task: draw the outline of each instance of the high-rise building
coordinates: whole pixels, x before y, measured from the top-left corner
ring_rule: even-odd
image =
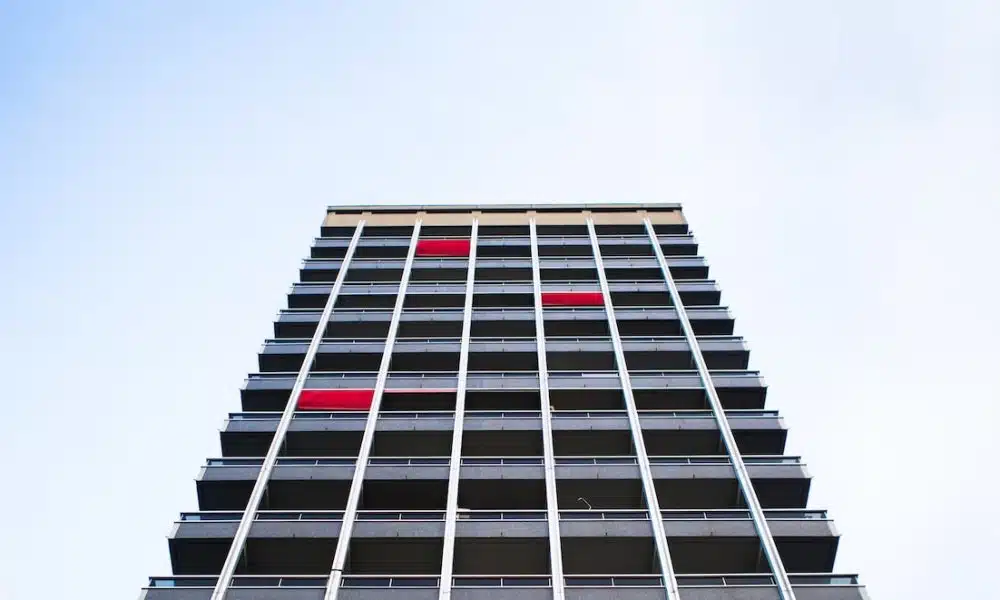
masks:
[[[832,573],[839,536],[825,510],[806,508],[811,478],[801,458],[785,454],[786,428],[777,411],[765,408],[766,385],[758,372],[748,370],[749,352],[677,204],[608,205],[331,207],[277,321],[241,394],[242,411],[230,414],[221,434],[221,456],[208,459],[197,479],[198,512],[182,513],[168,539],[173,576],[153,577],[141,595],[146,600],[793,600],[851,600],[868,598],[855,576]]]

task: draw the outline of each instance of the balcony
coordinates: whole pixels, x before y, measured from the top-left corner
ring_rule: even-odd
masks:
[[[775,581],[770,575],[716,574],[681,576],[677,578],[681,600],[780,600]],[[656,575],[572,575],[565,578],[567,600],[663,600],[664,588],[662,579]],[[338,597],[347,600],[437,600],[440,576],[353,576],[344,576]],[[530,576],[458,576],[453,579],[453,600],[548,600],[552,597],[550,577]],[[263,597],[273,600],[322,600],[327,579],[325,575],[309,577],[261,577],[239,576],[234,578],[226,600],[259,600]],[[868,594],[855,575],[817,574],[795,574],[790,577],[797,598],[804,600],[869,600]],[[209,600],[216,577],[170,577],[152,577],[139,600]]]
[[[631,381],[637,405],[642,409],[664,409],[705,408],[704,390],[697,371],[631,371]],[[550,398],[561,410],[572,409],[583,410],[609,408],[603,404],[588,403],[588,399],[598,398],[622,387],[615,371],[549,371]],[[762,409],[767,387],[757,371],[711,371],[714,384],[725,409]],[[243,411],[282,411],[298,373],[251,373],[241,391]],[[519,391],[531,392],[539,390],[537,373],[530,371],[483,371],[468,373],[467,386],[471,391]],[[437,392],[456,389],[457,385],[457,372],[390,372],[386,387],[387,393]],[[338,373],[317,371],[307,378],[306,389],[371,389],[375,387],[376,371]],[[577,398],[580,403],[573,405],[571,398]]]
[[[472,337],[470,341],[469,369],[480,370],[486,368],[507,371],[532,371],[537,369],[537,349],[534,337]],[[418,338],[399,337],[394,344],[393,369],[410,371],[457,371],[461,345],[461,339],[448,337]],[[586,336],[582,337],[549,337],[546,341],[550,369],[557,370],[568,368],[601,370],[615,368],[614,351],[610,336]],[[622,338],[627,363],[632,370],[689,369],[695,365],[688,345],[684,337],[650,337],[628,336]],[[380,338],[324,339],[319,347],[313,368],[318,371],[334,370],[363,371],[378,370],[386,342]],[[311,340],[281,338],[266,341],[258,357],[260,372],[287,372],[299,370]],[[749,363],[749,349],[741,338],[729,336],[701,337],[699,344],[709,367],[715,369],[744,369]]]
[[[727,456],[651,456],[650,460],[657,493],[662,507],[672,509],[736,509],[746,507]],[[556,469],[559,506],[563,509],[580,508],[579,498],[586,498],[594,508],[641,509],[645,507],[638,466],[634,457],[626,456],[596,457],[557,457]],[[762,505],[767,508],[805,508],[810,480],[804,465],[795,457],[767,456],[749,456],[744,459]]]
[[[270,478],[262,508],[273,510],[341,510],[345,507],[357,458],[341,457],[297,457],[279,457]],[[375,510],[389,509],[408,510],[443,509],[447,484],[449,459],[444,457],[409,458],[373,457],[369,461],[365,474],[365,491],[364,508]],[[219,458],[209,460],[199,473],[196,483],[200,510],[243,510],[263,462],[262,458]]]
[[[663,280],[647,280],[622,281],[616,280],[608,283],[616,307],[663,307],[672,304]],[[347,283],[342,286],[337,304],[337,308],[391,308],[399,291],[399,282],[377,282],[373,283]],[[408,307],[434,307],[463,306],[465,291],[465,282],[432,282],[414,281],[407,286]],[[475,294],[480,297],[477,306],[532,306],[532,285],[528,282],[476,282]],[[676,283],[684,306],[717,306],[722,294],[714,280],[681,280]],[[332,288],[333,283],[299,283],[293,285],[288,297],[288,309],[323,309]],[[554,291],[601,291],[597,282],[570,282],[560,281],[544,283]],[[420,299],[419,296],[445,296],[447,299],[437,298],[438,304],[431,303],[433,298]],[[528,296],[524,300],[515,296]]]
[[[539,255],[544,258],[555,257],[583,257],[591,255],[591,241],[588,235],[538,235]],[[502,257],[507,258],[530,257],[530,238],[526,236],[482,237],[478,240],[478,256],[486,258]],[[645,235],[600,235],[599,241],[603,256],[653,256],[649,238]],[[675,235],[664,234],[656,236],[666,256],[693,256],[697,254],[697,243],[692,235],[684,234]],[[316,246],[312,254],[316,257]]]
[[[363,234],[360,241],[363,246],[399,246],[408,247],[413,230],[405,230],[379,232],[369,226]],[[480,247],[527,246],[531,242],[527,230],[516,232],[491,232],[485,228],[481,229],[478,241]],[[543,225],[538,228],[538,241],[540,246],[589,245],[590,239],[585,230],[570,233],[565,231],[559,232],[545,230]],[[598,230],[598,240],[601,245],[649,245],[649,239],[646,233],[638,229],[630,232],[614,232]],[[661,245],[695,245],[694,236],[684,231],[665,231],[658,225],[657,237]],[[314,240],[314,248],[348,247],[352,231],[343,231],[336,234],[324,235]],[[464,239],[469,235],[468,229],[464,234],[443,235],[432,235],[436,238],[460,237]],[[430,230],[426,227],[421,231],[428,236]]]
[[[700,573],[701,569],[722,566],[749,572],[767,569],[760,560],[755,529],[748,511],[665,511],[661,514],[678,573]],[[344,513],[340,511],[258,511],[247,540],[256,562],[245,564],[240,574],[308,574],[310,569],[323,569],[331,546],[339,536]],[[564,556],[567,560],[567,573],[622,573],[657,572],[653,562],[610,564],[606,561],[588,566],[588,556],[607,557],[587,546],[614,544],[646,544],[648,552],[624,552],[620,554],[647,557],[653,554],[652,529],[647,510],[560,510],[560,535],[565,541]],[[546,548],[548,533],[545,510],[512,510],[496,511],[460,509],[456,532],[456,548],[462,554],[479,556],[484,564],[465,571],[520,574],[545,570],[548,555],[538,556],[534,566],[525,564],[496,568],[511,556],[495,555],[497,539],[520,540],[518,551],[531,553]],[[173,570],[177,575],[217,573],[235,534],[242,512],[183,513],[170,534],[169,541]],[[793,572],[830,571],[836,553],[838,533],[824,511],[793,511],[769,510],[765,514],[785,564]],[[397,545],[399,540],[434,540],[444,535],[445,511],[383,511],[361,510],[352,536],[374,553],[407,552]],[[282,565],[279,553],[290,553],[308,567],[304,569]],[[707,552],[713,558],[702,565]],[[399,572],[398,566],[385,572]]]
[[[681,575],[677,579],[681,600],[730,600],[737,598],[744,600],[780,600],[780,595],[773,577],[765,574],[733,574],[729,575]],[[566,576],[566,600],[660,600],[664,598],[663,584],[659,577],[615,576]],[[791,575],[794,593],[799,600],[869,600],[865,588],[859,585],[856,576],[850,575]]]
[[[664,455],[711,454],[723,449],[712,411],[689,410],[685,411],[641,411],[640,417],[646,448],[650,453]],[[364,429],[369,414],[365,411],[300,411],[295,414],[285,438],[284,456],[309,456],[339,448],[342,453],[353,453],[355,441]],[[553,432],[567,450],[578,447],[581,451],[600,454],[615,446],[615,436],[627,435],[630,428],[625,410],[599,410],[595,411],[557,411],[553,413]],[[249,412],[231,414],[220,435],[223,457],[262,457],[267,453],[281,413]],[[396,436],[401,446],[431,443],[420,436],[450,434],[453,428],[454,414],[452,410],[429,409],[410,411],[383,411],[376,422],[376,437]],[[787,433],[783,422],[774,411],[729,411],[727,415],[741,452],[748,454],[782,454]],[[487,432],[496,437],[522,432],[540,432],[542,428],[541,414],[538,410],[477,411],[465,412],[464,427],[466,432]],[[476,433],[469,438],[470,444],[476,441]]]
[[[477,281],[532,281],[531,258],[487,258],[478,259],[476,263]],[[347,282],[400,281],[405,264],[405,258],[356,259],[351,262]],[[439,279],[466,281],[469,260],[457,258],[417,258],[411,276],[415,281]],[[556,278],[561,279],[583,278],[597,280],[596,263],[592,257],[562,258],[545,257],[539,261],[543,280]],[[609,279],[662,279],[658,263],[654,257],[609,257],[603,262]],[[333,282],[344,262],[340,258],[322,259],[314,258],[305,260],[300,271],[300,281],[305,282]],[[695,256],[669,256],[668,265],[675,279],[707,279],[708,265],[704,258]]]
[[[348,453],[355,452],[354,444],[364,430],[368,416],[367,411],[306,411],[296,413],[285,438],[284,456],[311,456],[341,447]],[[265,456],[280,418],[280,413],[237,413],[231,415],[220,435],[223,457],[248,457]],[[450,411],[422,411],[408,413],[383,412],[376,424],[376,434],[380,440],[382,436],[409,436],[412,443],[426,442],[421,436],[446,434],[449,439],[453,428],[454,414]]]
[[[631,381],[638,406],[643,409],[660,409],[705,408],[704,391],[697,371],[631,371]],[[767,387],[757,371],[729,371],[717,370],[711,372],[716,389],[725,409],[762,409]],[[243,411],[282,411],[298,373],[251,373],[241,391]],[[578,396],[583,402],[596,390],[621,390],[621,383],[615,371],[549,371],[550,396],[562,396],[564,391],[587,392]],[[455,389],[457,385],[457,372],[390,372],[386,388],[388,393],[434,392]],[[467,386],[470,391],[500,391],[505,390],[534,391],[539,389],[537,373],[530,371],[480,371],[468,373]],[[371,389],[375,387],[376,371],[358,372],[313,372],[306,381],[306,389]],[[573,408],[583,410],[606,407],[583,404],[576,406],[564,406],[560,409]]]
[[[530,308],[494,308],[480,307],[473,310],[473,336],[534,336],[534,310]],[[675,309],[667,307],[617,307],[616,314],[621,335],[656,335],[681,336],[682,332]],[[441,308],[437,309],[408,309],[401,314],[400,336],[460,336],[463,317],[462,308]],[[604,308],[547,308],[545,312],[546,332],[550,335],[584,336],[589,335],[609,335]],[[332,313],[326,334],[330,337],[386,337],[392,312],[388,307],[383,309],[336,310]],[[322,314],[320,309],[293,309],[281,311],[274,325],[275,338],[311,338]],[[688,316],[697,336],[732,335],[734,328],[733,316],[727,309],[720,307],[687,307]]]
[[[481,510],[545,509],[543,458],[526,455],[501,457],[485,456],[464,456],[461,463],[460,506]],[[656,488],[662,507],[669,509],[737,509],[745,507],[728,456],[654,456],[650,458]],[[604,509],[645,509],[639,472],[635,456],[556,456],[557,494],[561,510],[580,508],[579,497],[587,498],[593,507]],[[280,457],[274,469],[263,508],[274,510],[343,510],[354,471],[355,457]],[[443,510],[450,460],[446,457],[398,458],[379,456],[371,458],[366,473],[366,510]],[[210,458],[196,480],[200,510],[243,510],[263,460],[259,458]],[[768,456],[743,457],[763,507],[771,509],[784,508],[803,509],[806,505],[810,480],[804,464],[796,457]]]
[[[662,507],[673,509],[728,509],[745,507],[745,502],[739,490],[732,467],[727,456],[712,456],[683,457],[668,456],[650,458],[656,490]],[[806,507],[811,477],[805,465],[798,457],[776,456],[742,456],[762,507],[772,509],[801,509]]]

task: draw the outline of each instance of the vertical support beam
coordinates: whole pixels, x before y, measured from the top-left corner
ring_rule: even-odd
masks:
[[[346,563],[363,487],[364,478],[372,448],[376,426],[387,380],[393,351],[413,264],[422,221],[418,217],[415,222],[395,304],[392,315],[374,391],[373,401],[367,418],[343,519],[324,599],[333,600],[337,598]]]
[[[595,261],[617,365],[617,369],[623,393],[633,441],[635,448],[648,510],[650,515],[660,568],[664,580],[667,600],[679,600],[680,596],[677,581],[671,559],[662,515],[656,492],[648,454],[645,448],[640,419],[635,401],[611,295],[598,239],[592,217],[587,217],[587,226]]]
[[[299,397],[303,389],[344,281],[364,226],[365,220],[360,220],[357,225],[342,262],[333,286],[309,345],[298,374],[257,478],[214,589],[209,600],[224,600],[257,512],[294,415]]]
[[[454,552],[457,517],[465,407],[474,292],[478,234],[478,219],[474,219],[471,228],[469,261],[464,305],[459,367],[451,453],[450,457],[445,526],[439,600],[449,600],[451,596],[454,567]]]
[[[650,219],[645,218],[644,223],[671,298],[677,312],[684,334],[693,356],[709,403],[726,448],[738,482],[748,506],[765,555],[771,567],[782,600],[795,600],[795,595],[754,488],[750,476],[736,442],[696,336],[689,320],[678,290]]]
[[[553,442],[551,406],[549,396],[548,375],[540,274],[540,264],[536,220],[533,216],[529,222],[532,268],[533,298],[534,302],[539,386],[543,432],[544,463],[547,517],[550,551],[550,564],[553,592],[553,600],[565,600],[565,592],[559,524],[559,515],[556,485],[554,447]]]

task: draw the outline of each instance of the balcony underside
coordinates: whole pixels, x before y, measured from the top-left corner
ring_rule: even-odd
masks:
[[[499,377],[470,373],[466,400],[468,410],[540,410],[540,400],[537,376],[529,373]],[[620,381],[615,373],[605,373],[595,377],[550,375],[549,403],[556,410],[611,410],[624,408]],[[664,378],[657,376],[645,377],[634,373],[631,381],[637,408],[641,410],[696,410],[708,408],[705,392],[695,372]],[[391,397],[398,393],[411,404],[402,410],[420,409],[415,393],[427,393],[429,398],[449,397],[448,407],[454,408],[454,390],[457,386],[457,377],[447,375],[416,378],[390,373],[384,402],[391,405],[397,400]],[[751,377],[728,378],[713,373],[717,394],[726,410],[763,409],[767,388],[760,379]],[[242,409],[246,411],[284,411],[295,377],[290,376],[281,380],[250,380],[241,391]],[[322,389],[361,389],[374,387],[376,377],[324,378],[318,373],[307,386]],[[432,408],[428,405],[427,410],[445,410],[449,408]]]
[[[459,521],[456,533],[456,575],[508,575],[549,574],[548,532],[545,520],[505,521]],[[650,522],[641,520],[560,521],[565,573],[580,575],[658,573],[658,565]],[[355,526],[348,573],[364,575],[415,575],[439,572],[444,525],[443,516],[437,521],[359,521]],[[329,571],[341,526],[339,520],[307,521],[259,521],[253,526],[238,573],[253,575],[309,575]],[[717,570],[728,573],[754,573],[769,572],[751,520],[731,521],[666,521],[668,544],[677,574],[696,574]],[[168,543],[175,575],[216,574],[220,571],[238,522],[196,522],[182,522]],[[831,571],[839,540],[827,521],[771,521],[781,557],[790,573]]]

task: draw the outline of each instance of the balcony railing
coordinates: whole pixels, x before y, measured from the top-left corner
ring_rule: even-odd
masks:
[[[365,411],[348,411],[299,411],[294,414],[294,419],[311,420],[367,420],[369,412]],[[552,411],[552,419],[560,419],[626,418],[628,412],[620,410],[589,410],[587,411]],[[454,411],[424,410],[426,411],[397,411],[379,413],[379,419],[396,420],[452,418]],[[687,419],[698,418],[712,419],[715,415],[709,410],[639,410],[639,416],[652,418],[660,417],[683,418]],[[510,419],[541,418],[541,411],[467,411],[463,414],[468,418]],[[278,421],[283,413],[277,412],[242,412],[228,414],[230,421]],[[776,410],[739,409],[726,411],[727,419],[762,418],[777,418],[779,414]]]
[[[554,463],[558,466],[598,466],[637,465],[637,458],[633,456],[601,456],[595,457],[557,456]],[[462,457],[461,466],[535,466],[544,465],[544,457],[507,457],[486,456],[482,457]],[[657,466],[668,465],[727,465],[731,462],[729,456],[650,456],[649,460],[651,465]],[[449,457],[379,457],[369,459],[368,466],[446,466],[450,464]],[[352,466],[357,461],[353,458],[341,457],[279,457],[276,462],[276,466]],[[750,465],[803,465],[800,456],[743,456],[744,463]],[[236,457],[234,458],[209,458],[205,465],[209,467],[234,467],[261,466],[264,458],[248,457]]]
[[[445,517],[444,511],[380,511],[362,510],[357,513],[357,519],[364,521],[443,521]],[[255,516],[255,520],[260,521],[338,521],[343,519],[343,511],[258,511]],[[184,522],[205,521],[239,521],[244,513],[231,511],[186,512],[181,514],[180,521]]]
[[[459,508],[457,519],[471,521],[538,521],[547,519],[545,510],[472,510]],[[559,510],[559,518],[565,520],[584,521],[623,520],[649,520],[649,511],[642,510],[613,509],[609,510],[593,509],[581,510]],[[722,520],[750,520],[751,516],[748,510],[681,510],[661,510],[663,520],[707,521]],[[383,511],[361,510],[356,519],[364,521],[441,521],[445,519],[446,511]],[[256,521],[338,521],[343,519],[343,511],[258,511],[255,516]],[[828,520],[828,512],[823,510],[779,509],[766,509],[764,514],[768,520]],[[238,522],[244,513],[235,511],[181,512],[179,522]]]
[[[771,587],[776,585],[775,578],[766,574],[708,574],[704,575],[682,575],[677,577],[679,587]],[[341,587],[394,588],[434,588],[440,586],[440,577],[436,575],[385,576],[381,575],[348,575],[343,578]],[[664,586],[662,577],[654,575],[571,575],[564,578],[565,585],[572,587],[646,587],[659,588]],[[231,580],[231,588],[270,588],[305,587],[326,588],[328,576],[257,576],[237,575]],[[516,576],[465,575],[453,577],[453,587],[551,587],[551,577],[534,575]],[[789,579],[794,586],[818,586],[859,587],[858,576],[853,574],[790,574]],[[219,578],[212,576],[150,577],[148,588],[213,588]]]
[[[294,347],[304,354],[311,340],[307,338],[272,338],[266,340],[261,348],[261,353],[281,347]],[[546,342],[552,344],[575,344],[596,343],[611,344],[612,340],[611,336],[546,336]],[[535,336],[491,337],[472,336],[469,341],[474,344],[534,344],[537,340]],[[386,342],[386,337],[324,337],[321,344],[335,344],[348,346],[382,344]],[[461,342],[461,337],[396,337],[395,344],[455,345]],[[623,344],[636,343],[686,343],[685,336],[621,336]],[[702,335],[697,337],[698,341],[704,344],[729,342],[747,346],[741,336],[722,335]]]
[[[485,234],[478,237],[480,241],[494,240],[508,242],[514,241],[522,243],[528,243],[531,237],[526,232],[519,234]],[[648,235],[643,234],[620,234],[598,233],[598,241],[649,241]],[[570,241],[589,241],[589,237],[586,233],[577,235],[570,234],[560,235],[541,234],[537,236],[539,241],[555,242]],[[398,234],[391,233],[374,235],[363,235],[362,240],[408,240],[412,237],[410,231]],[[661,240],[693,240],[694,236],[689,233],[679,233],[673,234],[661,233],[656,236]],[[333,240],[347,242],[351,239],[351,235],[335,235],[314,238],[314,242]],[[469,239],[469,235],[434,235],[434,239]]]
[[[593,370],[587,371],[565,370],[548,370],[549,376],[578,377],[616,377],[618,372],[614,370]],[[457,376],[457,372],[453,371],[424,372],[420,371],[390,371],[389,377],[412,378],[436,378]],[[335,371],[315,371],[310,373],[310,377],[337,378],[369,378],[377,375],[376,371],[339,372]],[[633,376],[685,376],[698,375],[696,370],[641,370],[633,369],[628,372]],[[507,377],[523,377],[527,375],[537,375],[537,371],[470,371],[468,376]],[[742,378],[761,378],[758,370],[712,370],[711,375],[715,377]],[[278,372],[254,373],[248,376],[248,380],[258,380],[295,378],[298,372]]]
[[[371,293],[397,293],[401,282],[381,281],[365,282],[360,280],[344,284],[341,293],[359,293],[367,290]],[[464,281],[453,280],[431,281],[420,280],[409,283],[407,292],[428,292],[438,287],[453,288],[456,293],[463,292],[466,285]],[[298,282],[290,286],[290,294],[309,294],[318,295],[329,294],[333,286],[332,282]],[[696,290],[718,291],[717,281],[711,279],[684,279],[676,283],[681,292]],[[610,287],[623,286],[655,286],[657,291],[666,291],[664,279],[614,279],[609,281]],[[480,281],[473,284],[478,288],[524,288],[526,293],[530,293],[531,285],[529,281],[515,281],[500,280],[488,282]],[[540,282],[543,286],[558,287],[585,287],[599,289],[599,281],[548,280]]]
[[[387,458],[380,457],[368,459],[368,466],[447,466],[451,460],[447,457],[393,457]],[[352,466],[356,464],[356,458],[340,457],[278,457],[276,461],[276,466]],[[211,458],[206,461],[206,467],[236,467],[263,466],[263,458],[249,457],[250,458],[238,457],[236,458]]]
[[[490,306],[475,306],[473,310],[473,315],[497,311],[516,314],[534,314],[534,309],[530,307]],[[455,307],[413,307],[403,309],[403,315],[414,315],[435,313],[462,314],[464,309]],[[546,307],[546,315],[573,313],[589,314],[604,313],[604,307],[595,306],[593,307]],[[717,305],[685,305],[686,310],[691,318],[696,318],[700,314],[714,314],[723,313],[728,315],[729,311],[726,307]],[[335,314],[340,315],[365,314],[376,314],[389,316],[393,313],[391,308],[352,308],[335,310]],[[278,318],[300,316],[314,316],[318,318],[322,313],[321,309],[307,308],[290,308],[279,311]],[[667,306],[646,307],[642,306],[623,306],[615,308],[617,313],[658,311],[673,312],[675,307]]]

